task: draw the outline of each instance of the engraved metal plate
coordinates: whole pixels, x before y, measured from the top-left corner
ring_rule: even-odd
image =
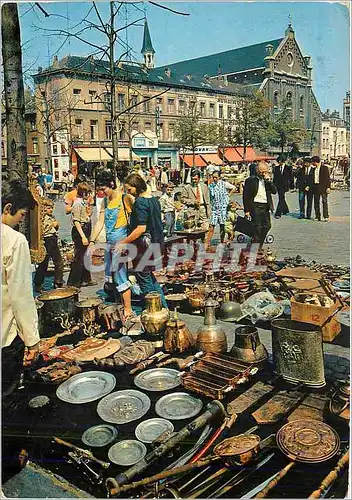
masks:
[[[135,432],[136,438],[140,441],[144,443],[151,443],[161,436],[165,432],[169,430],[170,434],[174,431],[174,427],[172,423],[166,419],[160,418],[153,418],[142,422],[136,427]]]
[[[91,371],[80,373],[63,382],[57,389],[56,394],[59,399],[66,402],[76,404],[80,404],[94,401],[110,393],[114,388],[116,384],[116,379],[112,374],[100,371]]]
[[[330,459],[338,452],[340,441],[336,432],[328,424],[311,419],[301,419],[288,423],[282,427],[277,434],[277,442],[278,446],[284,454],[293,460],[301,462],[316,463]]]
[[[101,425],[97,425],[89,428],[83,433],[82,438],[82,442],[88,446],[97,447],[101,447],[105,446],[109,444],[116,439],[118,433],[117,429],[109,425],[103,424]]]
[[[138,419],[145,415],[150,408],[151,402],[148,396],[139,391],[133,390],[124,390],[122,391],[118,391],[108,395],[100,401],[97,407],[98,415],[105,421],[111,423],[122,424],[130,422]]]
[[[147,450],[144,444],[138,441],[134,440],[124,440],[115,444],[109,449],[108,456],[109,460],[114,463],[118,465],[125,466],[129,466],[133,465],[141,460],[146,454]]]
[[[164,396],[158,400],[155,406],[155,411],[160,417],[172,420],[178,420],[187,419],[193,417],[199,413],[203,405],[202,401],[186,393],[177,393],[169,394]]]
[[[181,383],[180,372],[176,370],[167,368],[157,368],[155,369],[147,370],[137,375],[134,379],[134,384],[138,387],[144,390],[151,391],[164,391],[172,389],[180,385]]]

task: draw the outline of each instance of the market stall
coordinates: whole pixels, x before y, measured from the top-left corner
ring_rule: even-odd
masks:
[[[304,266],[301,258],[278,262],[272,259],[266,271],[244,272],[225,264],[217,273],[207,269],[197,273],[193,261],[185,263],[174,273],[160,272],[158,278],[164,284],[170,308],[183,311],[181,316],[162,308],[159,295],[146,296],[147,305],[138,323],[124,336],[119,335],[119,307],[96,298],[81,301],[75,288],[61,295],[55,290],[40,297],[43,327],[40,363],[24,373],[22,387],[3,410],[3,442],[14,449],[23,448],[30,461],[64,478],[73,485],[93,496],[189,498],[251,497],[306,498],[311,494],[343,497],[347,488],[349,397],[349,382],[326,377],[322,329],[326,328],[326,340],[331,341],[346,333],[349,296],[345,290],[349,282],[348,269],[311,264]],[[261,341],[258,326],[271,330],[272,349],[268,351]],[[293,318],[296,301],[304,311],[306,318]],[[16,458],[8,455],[2,458],[5,467]],[[192,328],[194,316],[199,318],[197,330]]]

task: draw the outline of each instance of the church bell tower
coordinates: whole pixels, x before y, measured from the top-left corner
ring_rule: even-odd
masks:
[[[143,54],[144,60],[144,65],[149,69],[155,68],[154,67],[154,57],[155,51],[153,47],[150,34],[148,25],[147,20],[145,20],[144,27],[143,44],[141,52]]]

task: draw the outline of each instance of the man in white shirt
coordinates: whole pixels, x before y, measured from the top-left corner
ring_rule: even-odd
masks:
[[[6,396],[12,393],[18,382],[23,365],[30,365],[37,357],[39,349],[38,315],[33,295],[32,286],[31,264],[29,246],[25,236],[14,229],[25,218],[27,210],[34,207],[34,199],[24,183],[20,181],[12,181],[2,183],[2,216],[1,233],[2,255],[2,365],[2,396]]]

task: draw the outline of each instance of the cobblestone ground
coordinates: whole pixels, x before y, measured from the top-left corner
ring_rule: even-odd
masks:
[[[332,263],[338,265],[349,266],[349,250],[350,220],[349,216],[350,198],[348,191],[333,191],[329,197],[330,220],[328,223],[303,220],[298,220],[298,193],[288,193],[287,200],[290,210],[290,214],[278,220],[272,218],[272,228],[270,232],[275,238],[271,248],[279,258],[300,254],[304,259],[325,263]],[[325,367],[326,378],[345,378],[349,371],[349,333],[347,327],[335,340],[333,344],[324,343]],[[62,201],[57,201],[55,208],[55,214],[60,223],[60,237],[71,241],[71,225],[70,218],[64,214],[64,205]],[[97,287],[83,288],[80,297],[83,298],[95,296],[98,291],[100,296],[104,278],[102,273],[93,277],[99,282]],[[203,321],[202,316],[181,314],[181,316],[192,332],[196,332]],[[236,325],[229,323],[219,322],[227,333],[229,349],[233,344]],[[271,330],[260,329],[260,337],[271,356]],[[241,196],[235,196],[237,200],[241,202]],[[219,234],[215,233],[215,240]]]

